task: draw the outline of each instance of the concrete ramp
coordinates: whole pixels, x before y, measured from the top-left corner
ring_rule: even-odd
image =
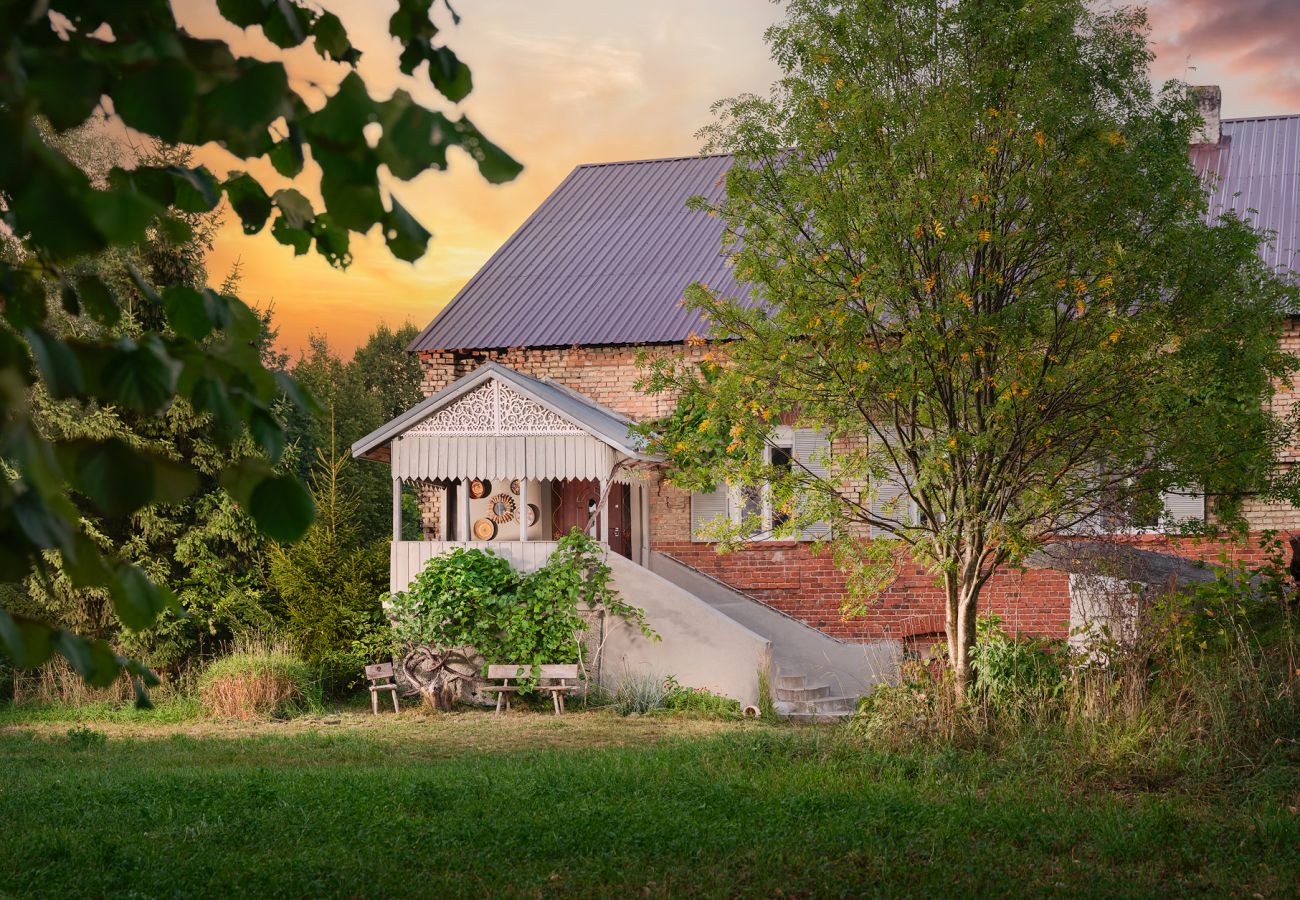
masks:
[[[876,685],[893,679],[901,659],[901,647],[897,642],[889,641],[861,644],[840,641],[751,597],[663,553],[650,553],[650,570],[726,618],[771,643],[773,685],[779,688],[777,700],[805,698],[780,696],[788,683],[791,690],[808,691],[806,699],[845,700],[869,694]]]
[[[612,580],[625,602],[642,609],[649,624],[662,640],[651,642],[637,628],[620,619],[609,617],[599,679],[605,688],[614,691],[625,674],[675,677],[682,685],[706,689],[752,706],[758,703],[758,672],[768,667],[772,649],[771,640],[682,587],[614,552],[606,556],[612,571]]]

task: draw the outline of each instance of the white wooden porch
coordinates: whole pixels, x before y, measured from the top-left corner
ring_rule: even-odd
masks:
[[[508,560],[516,570],[525,573],[534,571],[543,566],[557,545],[556,541],[426,541],[394,541],[391,545],[390,590],[394,592],[405,590],[414,578],[432,558],[445,554],[456,548],[489,550]]]

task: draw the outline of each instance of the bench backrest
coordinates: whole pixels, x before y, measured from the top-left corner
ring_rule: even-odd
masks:
[[[492,680],[499,679],[524,679],[530,677],[535,670],[539,679],[578,679],[578,664],[547,664],[534,667],[520,664],[505,664],[503,665],[489,665],[488,670],[488,678]]]
[[[366,677],[370,680],[375,680],[394,676],[394,665],[390,662],[381,664],[367,665],[365,668]]]

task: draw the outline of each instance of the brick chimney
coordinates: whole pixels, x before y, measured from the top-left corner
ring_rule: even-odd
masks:
[[[1193,145],[1219,145],[1221,137],[1221,88],[1215,84],[1208,86],[1192,86],[1190,90],[1196,102],[1197,109],[1203,121],[1202,125],[1193,136],[1192,141]]]

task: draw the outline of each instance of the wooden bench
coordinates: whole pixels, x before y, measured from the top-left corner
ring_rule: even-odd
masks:
[[[480,690],[496,692],[497,696],[495,714],[499,716],[504,701],[505,710],[510,709],[510,695],[517,692],[536,675],[537,681],[536,689],[551,693],[555,715],[560,715],[565,709],[564,694],[578,687],[578,664],[548,664],[536,666],[506,664],[488,666],[488,677],[490,681],[500,680],[500,684],[488,684]]]
[[[398,687],[395,682],[394,667],[392,662],[365,666],[365,674],[370,683],[369,689],[373,714],[378,714],[378,693],[385,691],[390,691],[395,712],[400,712],[398,696]]]

